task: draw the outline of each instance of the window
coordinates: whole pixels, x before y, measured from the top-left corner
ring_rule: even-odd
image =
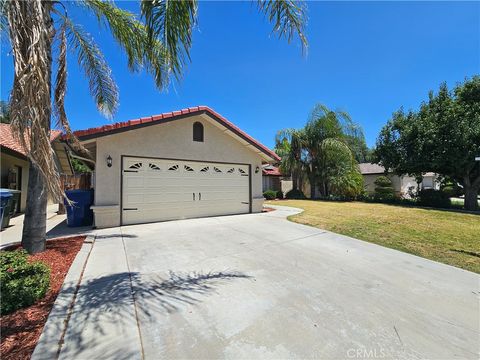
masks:
[[[208,172],[209,168],[209,166],[206,166],[199,171],[203,172]]]
[[[153,170],[160,170],[160,169],[157,165],[150,163],[149,164],[149,168]]]
[[[169,171],[177,171],[179,169],[179,165],[177,164],[175,165],[174,165],[168,168]]]
[[[142,167],[142,163],[136,163],[130,166],[129,165],[129,169],[140,169]]]
[[[219,168],[215,167],[214,166],[214,171],[218,173],[221,173],[222,172]]]
[[[192,172],[195,170],[189,166],[185,165],[184,166],[184,170],[188,172]]]
[[[201,122],[195,122],[193,125],[193,141],[199,142],[203,142],[204,140],[204,128]]]

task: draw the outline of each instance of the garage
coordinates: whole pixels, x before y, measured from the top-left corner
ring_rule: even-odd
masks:
[[[231,164],[165,159],[130,157],[123,157],[122,184],[122,224],[126,225],[169,220],[220,215],[250,213],[250,173],[248,164]]]
[[[192,218],[262,212],[263,207],[262,174],[262,164],[278,163],[280,157],[210,107],[198,106],[185,109],[77,131],[76,136],[87,150],[90,158],[85,161],[94,173],[94,203],[92,207],[95,227],[102,228]],[[84,158],[86,154],[77,154],[77,158]]]

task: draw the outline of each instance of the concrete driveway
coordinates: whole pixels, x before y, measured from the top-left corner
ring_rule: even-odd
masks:
[[[60,359],[130,359],[134,358],[161,359],[272,359],[311,358],[334,359],[347,358],[444,359],[464,358],[479,359],[479,276],[473,273],[329,232],[289,222],[284,218],[296,210],[284,208],[270,213],[198,219],[141,225],[99,231],[85,270],[61,350]]]

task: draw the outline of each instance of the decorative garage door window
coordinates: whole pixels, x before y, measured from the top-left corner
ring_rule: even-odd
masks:
[[[177,164],[174,165],[168,168],[169,171],[178,171],[179,167],[179,165]]]
[[[140,169],[142,167],[142,163],[139,162],[134,164],[130,166],[129,165],[129,169]]]
[[[194,169],[187,165],[184,165],[184,170],[188,172],[193,172],[194,170]]]
[[[200,171],[201,172],[208,172],[209,170],[209,166],[207,166],[203,167]]]
[[[160,168],[156,165],[152,163],[149,163],[149,168],[156,171],[160,170]]]

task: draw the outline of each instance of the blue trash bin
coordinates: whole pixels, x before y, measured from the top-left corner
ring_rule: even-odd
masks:
[[[66,201],[64,203],[66,208],[67,214],[67,225],[70,227],[88,226],[93,224],[93,212],[90,208],[93,203],[93,190],[65,190],[66,196],[74,203],[70,206]]]
[[[0,189],[0,229],[2,229],[8,226],[9,224],[10,219],[11,215],[10,212],[10,208],[12,204],[12,198],[13,196],[11,192],[7,189]]]

